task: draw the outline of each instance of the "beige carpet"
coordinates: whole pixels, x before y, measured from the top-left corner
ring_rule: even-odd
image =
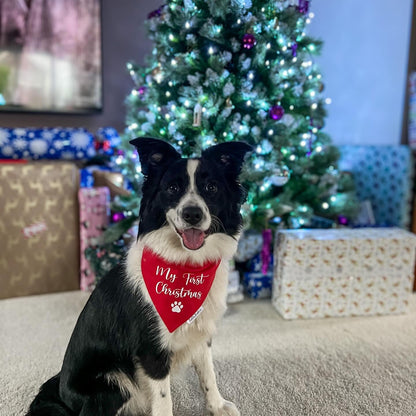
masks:
[[[220,388],[226,398],[235,401],[243,416],[362,415],[416,415],[416,295],[413,295],[408,315],[394,316],[297,321],[283,321],[267,301],[247,301],[230,307],[214,339],[213,350]],[[21,416],[42,382],[59,371],[65,348],[76,319],[88,296],[80,292],[67,293],[20,298],[0,301],[0,416]],[[203,404],[196,377],[190,368],[173,380],[174,416],[198,416],[203,414]]]

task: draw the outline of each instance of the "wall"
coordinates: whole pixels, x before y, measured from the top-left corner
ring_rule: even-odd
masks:
[[[68,127],[73,126],[86,127],[93,132],[103,126],[113,126],[120,131],[124,130],[125,112],[124,101],[133,86],[132,81],[126,69],[126,63],[130,60],[134,60],[141,64],[145,55],[150,52],[152,46],[146,35],[146,31],[143,25],[148,13],[164,2],[160,0],[108,0],[102,0],[103,80],[103,112],[89,115],[47,114],[11,113],[0,113],[0,127],[55,126],[61,126]]]
[[[332,98],[332,103],[328,108],[329,113],[326,129],[336,144],[377,144],[384,145],[400,143],[410,35],[412,0],[393,1],[389,0],[312,0],[310,10],[316,14],[308,33],[324,40],[323,54],[318,61],[321,67],[327,95]]]

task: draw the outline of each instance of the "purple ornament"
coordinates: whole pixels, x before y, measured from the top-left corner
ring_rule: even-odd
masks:
[[[293,43],[291,48],[292,50],[292,56],[294,57],[298,56],[297,55],[298,44],[297,43]]]
[[[299,2],[298,11],[303,14],[304,14],[308,13],[309,9],[309,0],[299,0]]]
[[[312,154],[312,149],[313,151],[312,147],[313,141],[311,137],[308,141],[308,151],[306,155],[309,158]]]
[[[144,96],[145,92],[146,94],[147,88],[146,86],[142,86],[138,88],[137,91],[140,96]]]
[[[257,44],[257,41],[254,35],[249,33],[248,33],[244,35],[242,40],[243,46],[243,48],[250,50]]]
[[[349,223],[348,218],[342,215],[339,215],[338,218],[338,222],[339,224],[347,226]]]
[[[279,105],[274,105],[276,106],[272,106],[269,111],[269,114],[272,119],[277,121],[281,119],[285,113],[283,107]]]
[[[112,221],[115,223],[120,221],[124,219],[125,217],[123,213],[121,212],[117,212],[112,215]]]
[[[324,127],[324,123],[323,120],[318,120],[311,117],[310,119],[310,123],[311,129],[314,128],[316,128],[320,130]]]
[[[149,20],[156,17],[160,17],[165,6],[164,4],[157,9],[149,13],[147,17]]]

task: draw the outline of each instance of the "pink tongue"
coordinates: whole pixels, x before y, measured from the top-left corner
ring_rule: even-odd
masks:
[[[200,230],[192,228],[185,230],[181,233],[184,245],[189,249],[193,250],[197,250],[198,249],[203,245],[205,237],[204,232]]]

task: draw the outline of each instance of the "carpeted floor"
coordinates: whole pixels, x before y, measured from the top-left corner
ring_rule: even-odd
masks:
[[[416,295],[413,294],[408,315],[297,321],[283,321],[267,301],[247,301],[230,307],[214,339],[213,350],[220,388],[226,398],[235,401],[243,416],[362,415],[416,415]],[[20,298],[0,301],[0,416],[21,416],[42,382],[59,371],[65,348],[76,319],[88,296],[80,292],[67,293]],[[203,404],[196,377],[191,368],[173,379],[174,416],[198,416],[203,414]]]

